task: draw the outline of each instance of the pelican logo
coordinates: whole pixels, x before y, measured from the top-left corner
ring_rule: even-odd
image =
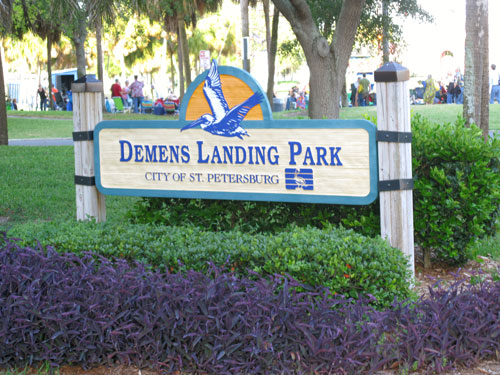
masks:
[[[285,185],[287,190],[294,190],[300,188],[303,190],[314,190],[313,177],[313,169],[305,169],[285,168]]]
[[[198,119],[183,127],[181,131],[193,128],[199,125],[204,130],[212,134],[227,137],[237,137],[243,140],[243,136],[249,136],[248,132],[239,125],[247,114],[253,107],[262,102],[264,98],[261,92],[257,92],[241,103],[229,109],[228,104],[223,94],[221,83],[216,61],[214,59],[204,83],[203,92],[213,114],[204,114]]]

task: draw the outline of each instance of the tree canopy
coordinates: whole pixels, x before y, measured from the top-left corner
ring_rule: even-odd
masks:
[[[338,118],[341,92],[344,85],[347,66],[355,41],[363,43],[375,40],[382,33],[384,26],[392,31],[388,34],[394,41],[399,37],[400,31],[396,24],[391,21],[387,26],[387,18],[382,17],[382,0],[279,0],[272,0],[289,22],[304,52],[310,72],[310,101],[309,114],[311,118]],[[385,0],[389,14],[416,17],[429,21],[432,17],[420,7],[416,0]]]

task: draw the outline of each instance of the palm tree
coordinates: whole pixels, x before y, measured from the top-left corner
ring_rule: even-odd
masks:
[[[0,145],[8,145],[8,130],[7,125],[6,98],[3,69],[1,49],[0,50]],[[1,23],[0,30],[0,35],[7,33],[10,29],[12,18],[12,0],[0,0],[0,19]]]
[[[221,0],[184,0],[182,3],[183,7],[178,10],[179,33],[180,37],[179,42],[182,48],[186,83],[186,88],[191,82],[191,67],[189,59],[189,47],[186,35],[186,25],[190,25],[195,29],[198,17],[202,16],[206,13],[216,12],[221,6],[223,1]]]
[[[272,103],[274,95],[274,81],[276,58],[277,50],[278,36],[279,16],[280,14],[278,9],[275,5],[272,20],[271,32],[267,31],[267,29],[269,22],[266,22],[266,39],[269,38],[267,43],[268,47],[268,73],[267,92],[267,96],[270,103]],[[264,4],[267,0],[264,0]],[[269,15],[266,16],[269,17]]]
[[[255,8],[257,6],[258,0],[232,0],[235,4],[240,3],[240,10],[242,29],[242,38],[248,37],[250,36],[249,23],[249,7]],[[250,72],[250,60],[246,58],[243,62],[243,69]],[[266,36],[267,34],[267,28],[270,22],[266,22]]]
[[[52,63],[51,59],[52,53],[52,46],[60,40],[62,32],[61,24],[60,23],[61,15],[59,12],[59,8],[55,2],[51,0],[20,0],[26,29],[30,30],[41,38],[47,40],[47,68],[49,91],[49,104],[53,109],[54,103],[50,100],[52,91]],[[17,26],[23,29],[20,25]]]
[[[136,12],[139,13],[143,12],[147,14],[151,20],[161,23],[165,32],[170,36],[168,43],[168,49],[170,53],[170,59],[172,64],[173,62],[174,45],[171,41],[172,36],[176,35],[178,41],[177,50],[179,70],[179,89],[181,100],[184,94],[184,72],[182,55],[183,55],[179,40],[179,23],[177,19],[177,11],[178,7],[173,0],[153,0],[149,1],[145,0],[136,0]],[[173,66],[171,70],[173,75]],[[172,78],[172,86],[173,84],[173,76]]]
[[[465,51],[464,98],[463,115],[468,125],[474,123],[482,129],[485,140],[488,138],[489,128],[489,45],[488,22],[488,0],[466,0],[466,28]]]
[[[275,61],[276,59],[277,45],[279,18],[279,11],[275,5],[272,21],[272,27],[270,20],[270,0],[262,0],[265,20],[266,36],[266,42],[268,61],[268,72],[267,95],[268,99],[272,103],[274,88]],[[233,0],[234,4],[239,2],[240,8],[242,31],[242,38],[250,36],[249,23],[249,7],[255,8],[257,5],[259,0]],[[243,69],[250,72],[251,68],[249,59],[244,59],[243,64]]]
[[[191,65],[189,59],[189,48],[187,39],[186,26],[189,25],[196,26],[196,22],[198,17],[206,12],[213,12],[220,8],[223,0],[154,0],[150,1],[138,0],[139,8],[147,13],[151,19],[163,23],[166,32],[172,34],[177,35],[178,53],[180,95],[182,99],[185,90],[184,81],[187,87],[191,82]]]
[[[57,5],[58,9],[62,10],[64,23],[62,26],[66,35],[70,38],[74,46],[77,64],[77,76],[82,78],[86,73],[85,43],[87,36],[88,17],[91,0],[84,1],[72,0],[54,0]]]
[[[103,58],[102,43],[102,33],[103,21],[112,22],[116,13],[116,7],[114,1],[110,0],[95,0],[91,2],[89,9],[89,21],[92,26],[94,26],[96,34],[97,63],[97,76],[100,81],[104,80]]]

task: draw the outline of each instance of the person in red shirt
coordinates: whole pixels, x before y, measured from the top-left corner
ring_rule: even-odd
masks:
[[[121,87],[118,79],[116,79],[114,84],[111,87],[111,97],[121,97],[122,93],[122,89]]]

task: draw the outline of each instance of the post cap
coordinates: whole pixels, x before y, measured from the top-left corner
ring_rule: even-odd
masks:
[[[103,92],[103,83],[97,79],[94,74],[88,74],[90,75],[85,75],[79,78],[71,84],[71,88],[72,92]]]
[[[401,65],[395,62],[388,62],[374,72],[374,78],[375,82],[398,82],[405,81],[409,80],[409,70]]]

